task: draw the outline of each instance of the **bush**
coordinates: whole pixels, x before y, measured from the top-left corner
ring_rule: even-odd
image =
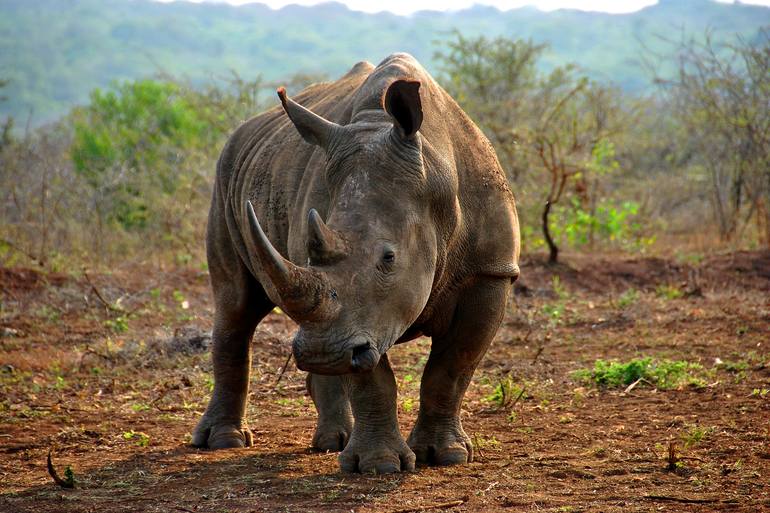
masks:
[[[634,359],[624,363],[601,360],[596,360],[592,369],[581,369],[572,373],[573,378],[579,381],[607,388],[614,388],[625,387],[637,381],[662,389],[670,389],[690,385],[699,386],[705,386],[705,371],[701,365],[684,361],[674,361],[668,360],[656,361],[649,357],[640,359]]]
[[[202,259],[206,218],[217,157],[226,137],[244,118],[260,111],[257,94],[261,81],[246,82],[237,77],[226,84],[213,84],[200,90],[172,80],[142,80],[114,84],[110,89],[93,91],[89,105],[74,109],[67,118],[19,138],[9,138],[0,148],[0,197],[4,222],[0,227],[0,264],[10,265],[21,260],[30,260],[50,266],[54,262],[71,266],[81,263],[106,263],[131,256],[194,264]]]

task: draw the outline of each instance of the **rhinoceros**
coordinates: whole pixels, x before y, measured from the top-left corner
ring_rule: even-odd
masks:
[[[473,374],[500,325],[513,284],[519,274],[519,224],[514,199],[491,144],[458,105],[411,55],[400,53],[389,56],[377,66],[361,61],[335,82],[312,85],[291,100],[282,87],[277,92],[282,104],[243,123],[230,137],[219,158],[206,239],[208,262],[215,303],[213,350],[214,389],[208,407],[194,431],[192,445],[214,449],[250,446],[253,438],[244,421],[250,366],[250,340],[258,323],[277,305],[299,326],[291,348],[298,368],[309,373],[306,385],[319,414],[311,446],[320,451],[342,451],[338,459],[343,472],[386,473],[415,469],[415,463],[445,465],[472,462],[472,445],[460,422],[461,402]],[[431,337],[431,348],[421,381],[419,414],[407,441],[401,436],[397,416],[397,386],[387,355],[389,348],[421,336]]]

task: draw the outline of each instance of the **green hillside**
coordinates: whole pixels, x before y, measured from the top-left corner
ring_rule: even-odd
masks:
[[[359,59],[377,62],[392,51],[409,51],[433,71],[432,56],[452,29],[459,29],[463,34],[527,38],[550,44],[545,66],[575,61],[597,80],[612,81],[632,91],[646,88],[650,79],[638,60],[642,46],[662,51],[667,46],[660,36],[677,39],[683,34],[701,34],[710,27],[718,38],[753,37],[759,27],[770,24],[770,8],[699,0],[667,0],[633,14],[619,15],[564,10],[546,13],[528,7],[503,12],[484,6],[454,13],[422,12],[406,18],[387,13],[369,14],[349,11],[344,5],[331,3],[313,7],[291,6],[275,11],[257,3],[240,7],[211,3],[158,3],[146,0],[0,0],[0,78],[10,81],[1,94],[0,116],[13,115],[23,122],[31,115],[33,125],[56,118],[75,104],[84,102],[93,88],[106,85],[115,80],[150,76],[162,72],[200,82],[227,76],[232,69],[245,78],[279,79],[298,72],[338,75]]]

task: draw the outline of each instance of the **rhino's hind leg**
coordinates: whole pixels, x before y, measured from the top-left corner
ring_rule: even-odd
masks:
[[[343,450],[347,444],[353,428],[353,417],[348,396],[340,376],[326,376],[310,373],[307,377],[307,389],[316,407],[318,414],[318,420],[312,443],[312,449],[320,451],[330,451],[335,452]]]
[[[476,367],[484,355],[502,320],[510,287],[510,279],[482,277],[461,295],[459,299],[449,328],[444,336],[435,338],[422,378],[420,396],[420,408],[417,421],[407,441],[420,463],[440,465],[460,464],[473,461],[473,454],[471,440],[464,431],[460,419],[460,411],[463,398]]]
[[[397,389],[394,376],[388,361],[387,355],[383,355],[375,369],[368,373],[347,375],[343,377],[349,396],[355,421],[350,440],[344,450],[338,457],[342,471],[381,474],[414,470],[415,466],[415,456],[404,440],[399,430],[396,399]]]

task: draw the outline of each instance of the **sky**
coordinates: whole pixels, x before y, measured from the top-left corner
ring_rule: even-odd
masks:
[[[385,1],[377,0],[334,0],[347,5],[352,10],[368,12],[379,12],[384,10],[399,14],[406,15],[421,10],[455,10],[469,7],[474,4],[492,5],[502,10],[512,9],[526,5],[533,5],[544,11],[549,11],[562,8],[569,8],[590,11],[598,11],[616,13],[623,13],[632,12],[656,3],[656,0],[389,0]],[[289,4],[311,5],[320,3],[324,0],[215,0],[237,5],[256,2],[266,4],[273,8],[279,8]],[[745,3],[770,6],[770,0],[741,0]],[[717,0],[729,3],[733,0]],[[162,1],[174,1],[172,0],[158,0]],[[187,0],[191,1],[203,1],[201,0]]]

